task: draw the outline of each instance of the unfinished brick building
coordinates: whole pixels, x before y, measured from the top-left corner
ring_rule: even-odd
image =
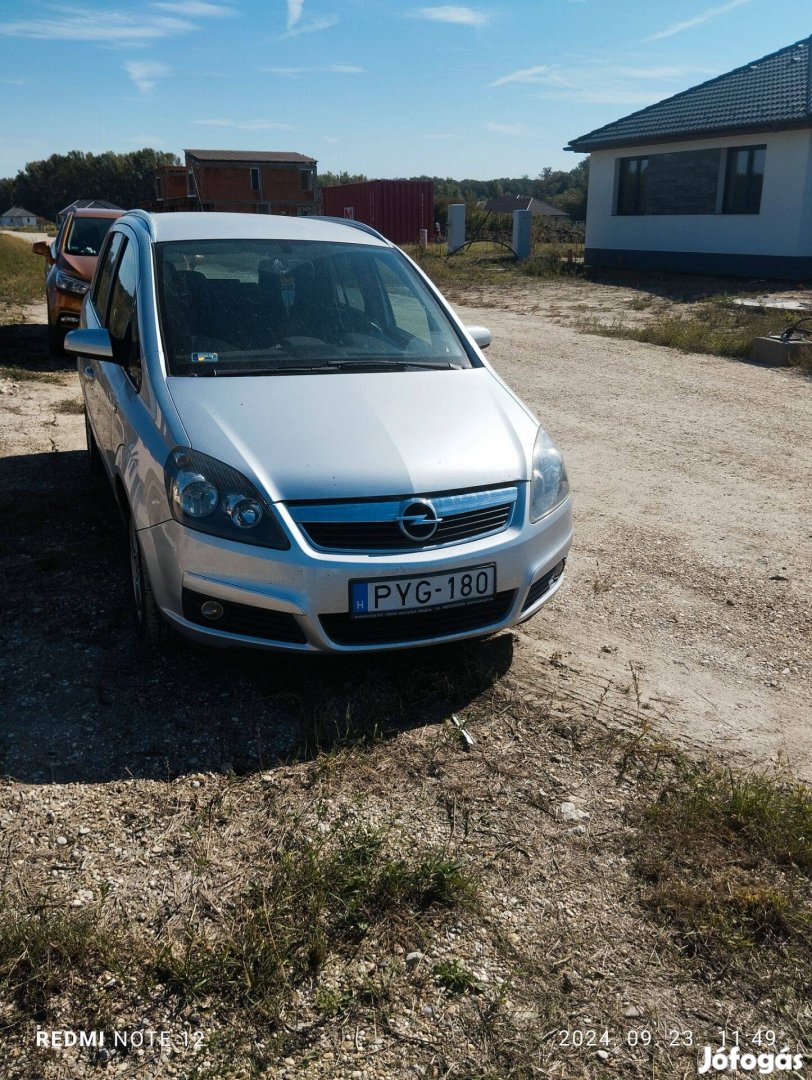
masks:
[[[294,152],[280,152],[201,150],[185,150],[185,166],[166,165],[155,169],[156,198],[151,208],[158,211],[191,210],[260,213],[294,216],[314,213],[317,199],[317,160]]]

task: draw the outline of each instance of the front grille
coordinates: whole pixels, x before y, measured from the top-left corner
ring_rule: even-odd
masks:
[[[294,616],[288,613],[235,603],[215,598],[184,588],[182,595],[184,617],[191,622],[215,630],[292,644],[306,644],[306,639]],[[223,615],[215,620],[207,618],[202,614],[201,606],[214,600],[223,608]]]
[[[505,619],[515,600],[516,592],[508,589],[486,600],[458,606],[410,613],[357,619],[345,613],[321,615],[320,620],[323,630],[331,640],[340,645],[381,645],[421,641],[490,627]]]
[[[289,511],[311,544],[323,550],[377,552],[417,550],[458,543],[503,531],[510,523],[518,498],[518,488],[510,488],[450,495],[374,500],[359,503],[311,504],[290,504]],[[399,518],[410,504],[430,503],[439,521],[433,534],[424,538],[412,539],[401,530]]]
[[[302,522],[301,526],[314,545],[329,549],[354,550],[399,550],[452,543],[484,535],[502,529],[509,519],[512,505],[505,505],[449,516],[442,521],[433,537],[426,541],[414,541],[405,537],[396,522]]]

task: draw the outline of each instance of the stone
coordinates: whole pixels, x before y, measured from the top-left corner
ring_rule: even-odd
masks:
[[[557,811],[557,815],[561,821],[578,822],[588,820],[590,816],[589,813],[579,808],[572,802],[567,801],[560,804]]]

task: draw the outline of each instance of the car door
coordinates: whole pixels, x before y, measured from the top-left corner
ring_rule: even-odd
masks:
[[[106,326],[109,303],[117,266],[126,238],[121,232],[111,232],[102,251],[85,312],[84,324],[90,327]],[[101,361],[95,358],[79,357],[78,370],[85,400],[88,419],[100,451],[109,436],[104,433],[109,424],[104,397],[101,391],[101,380],[103,376]]]
[[[138,250],[135,238],[125,234],[122,250],[115,269],[105,323],[111,338],[114,354],[119,363],[99,362],[99,389],[101,412],[104,418],[103,452],[107,457],[110,470],[114,469],[118,450],[124,439],[124,420],[132,411],[133,398],[137,398],[141,385],[141,354],[136,297],[139,272]]]

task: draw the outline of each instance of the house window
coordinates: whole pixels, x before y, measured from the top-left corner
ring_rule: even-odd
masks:
[[[643,157],[637,158],[622,158],[619,162],[617,208],[617,215],[637,215],[645,213],[646,178],[650,159]]]
[[[310,170],[300,170],[300,190],[303,192],[312,192],[314,188],[314,173]]]
[[[250,168],[250,177],[251,189],[254,191],[260,191],[260,172],[259,168]]]
[[[727,152],[724,195],[722,209],[722,213],[739,214],[759,214],[763,182],[766,146],[758,146],[730,148]]]
[[[161,201],[162,197],[161,177],[156,177],[155,181],[156,199]]]
[[[189,169],[187,172],[187,193],[189,197],[196,197],[196,188],[193,170]]]

